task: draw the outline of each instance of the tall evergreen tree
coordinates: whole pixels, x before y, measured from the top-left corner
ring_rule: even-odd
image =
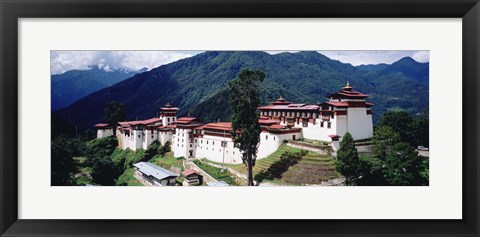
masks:
[[[248,172],[248,185],[253,187],[253,167],[255,163],[257,152],[257,147],[260,141],[260,136],[261,129],[258,123],[259,115],[257,112],[257,108],[260,102],[257,88],[259,82],[262,82],[265,77],[265,73],[259,70],[255,70],[243,69],[239,74],[236,80],[229,81],[229,90],[230,94],[229,101],[232,112],[232,134],[235,146],[242,152],[242,161],[246,164]]]
[[[360,163],[358,153],[354,143],[354,141],[350,133],[348,131],[343,137],[342,141],[340,143],[340,147],[337,153],[337,158],[336,167],[339,172],[346,177],[347,184],[353,184],[360,175]]]

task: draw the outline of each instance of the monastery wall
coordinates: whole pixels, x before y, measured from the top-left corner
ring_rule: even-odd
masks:
[[[223,162],[230,164],[238,164],[242,163],[241,153],[238,148],[235,148],[233,141],[229,138],[224,139],[223,137],[209,136],[203,136],[205,137],[196,139],[195,148],[195,153],[194,158],[206,158],[213,161],[222,163]],[[222,141],[226,141],[226,148],[222,147]]]
[[[98,129],[97,132],[97,138],[104,138],[109,137],[113,135],[113,129]]]
[[[349,116],[347,127],[348,125],[348,130],[352,136],[354,140],[369,138],[373,136],[373,129],[372,116],[366,114],[366,109],[364,108],[348,108],[348,118]],[[342,136],[345,132],[342,134],[337,134],[341,136]]]

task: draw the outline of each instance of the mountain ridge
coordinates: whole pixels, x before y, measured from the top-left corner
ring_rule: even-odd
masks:
[[[244,68],[256,68],[265,71],[268,77],[259,86],[262,106],[267,104],[281,95],[291,101],[301,103],[318,103],[326,101],[325,95],[338,91],[348,80],[357,90],[371,95],[370,101],[376,104],[373,109],[375,118],[380,114],[391,108],[402,108],[413,114],[428,110],[428,70],[418,70],[408,71],[409,67],[389,65],[390,70],[380,69],[370,66],[370,70],[362,70],[366,67],[357,67],[331,59],[317,52],[306,52],[270,54],[258,51],[209,51],[152,69],[95,92],[79,100],[68,107],[58,111],[56,115],[67,121],[88,129],[94,124],[102,121],[104,104],[113,99],[126,105],[127,119],[144,119],[157,115],[159,108],[168,102],[180,108],[179,115],[197,116],[206,122],[229,119],[228,98],[227,86],[229,81],[235,79],[239,71]]]

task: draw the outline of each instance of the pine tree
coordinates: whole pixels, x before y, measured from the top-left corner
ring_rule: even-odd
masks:
[[[257,111],[260,101],[258,91],[258,82],[262,82],[266,74],[259,70],[255,70],[243,69],[238,75],[237,79],[229,82],[229,88],[230,96],[229,101],[232,112],[232,134],[235,146],[242,152],[242,161],[246,164],[248,172],[248,185],[253,187],[253,167],[255,164],[258,143],[260,142],[260,135],[261,129],[258,123],[259,115]]]
[[[354,184],[356,179],[360,176],[360,163],[358,153],[355,147],[354,141],[350,133],[346,132],[340,144],[340,148],[337,152],[337,158],[336,167],[339,172],[346,177],[346,181],[347,185]]]

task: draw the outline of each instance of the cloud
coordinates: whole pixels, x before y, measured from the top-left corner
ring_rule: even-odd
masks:
[[[386,51],[380,51],[319,51],[319,52],[332,59],[340,61],[344,63],[349,63],[355,66],[365,64],[378,64],[383,63],[390,64],[395,62],[404,57],[411,57],[419,62],[429,62],[429,51],[411,51],[401,50],[403,51],[396,50],[390,51],[384,50]]]
[[[429,62],[429,51],[419,51],[415,53],[412,56],[413,60],[414,59],[418,62]]]
[[[267,52],[267,53],[272,55],[286,52],[293,53],[300,52],[298,51],[287,51],[275,50],[273,51],[264,51]]]
[[[138,70],[145,67],[150,69],[179,60],[185,58],[193,56],[199,53],[199,51],[51,51],[51,74],[59,74],[71,70],[86,70],[92,66],[96,66],[100,69],[107,71],[117,69]]]

